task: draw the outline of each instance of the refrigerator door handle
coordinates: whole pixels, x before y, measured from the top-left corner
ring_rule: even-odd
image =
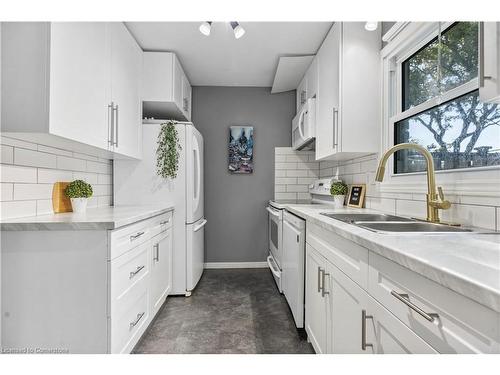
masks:
[[[194,170],[196,181],[193,200],[194,198],[193,212],[196,212],[198,208],[200,199],[201,181],[200,157],[200,152],[198,142],[196,138],[197,137],[193,137],[194,144],[193,145],[193,154],[195,166]]]
[[[207,223],[207,220],[206,219],[202,219],[204,220],[198,225],[194,227],[193,232],[196,232],[203,228]]]

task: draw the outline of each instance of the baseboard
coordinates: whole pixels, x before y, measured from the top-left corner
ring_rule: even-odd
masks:
[[[241,268],[267,268],[268,266],[267,262],[207,262],[209,263],[204,263],[204,268],[207,269],[220,269]]]

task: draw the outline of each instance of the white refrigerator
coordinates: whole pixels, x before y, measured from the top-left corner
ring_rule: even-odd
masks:
[[[203,152],[203,138],[201,134],[192,123],[185,122],[176,124],[181,147],[177,177],[173,179],[164,179],[156,174],[156,159],[157,139],[161,125],[166,120],[144,120],[143,125],[142,160],[138,161],[126,160],[114,160],[114,202],[115,206],[124,205],[152,205],[163,206],[174,205],[173,240],[174,244],[173,253],[173,283],[172,294],[189,296],[202,276],[204,264],[204,227],[207,222],[204,216]]]

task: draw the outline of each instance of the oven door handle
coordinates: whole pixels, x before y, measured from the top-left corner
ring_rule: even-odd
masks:
[[[273,260],[272,256],[271,255],[267,257],[267,262],[269,267],[272,272],[277,278],[281,278],[281,273],[278,271],[274,269]]]
[[[279,218],[280,215],[279,214],[276,210],[273,209],[268,206],[267,208],[266,206],[266,209],[269,213],[270,214],[275,217]]]

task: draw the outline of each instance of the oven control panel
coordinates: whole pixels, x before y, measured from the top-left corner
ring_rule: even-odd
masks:
[[[338,181],[342,181],[340,179],[332,178],[324,178],[326,179],[321,179],[317,180],[312,184],[309,187],[309,192],[310,194],[319,195],[330,195],[330,192],[331,184]]]

